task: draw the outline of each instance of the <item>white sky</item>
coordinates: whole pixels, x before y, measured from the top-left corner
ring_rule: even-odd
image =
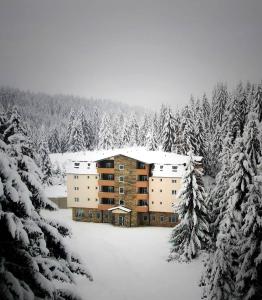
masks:
[[[244,0],[163,0],[159,1],[151,0],[73,0],[0,0],[0,84],[50,93],[68,93],[88,97],[113,99],[132,104],[141,105],[152,108],[158,108],[162,102],[168,103],[175,107],[189,100],[190,94],[201,96],[205,90],[209,94],[218,81],[228,82],[229,86],[248,79],[257,82],[261,80],[262,61],[261,57],[262,49],[262,0]]]

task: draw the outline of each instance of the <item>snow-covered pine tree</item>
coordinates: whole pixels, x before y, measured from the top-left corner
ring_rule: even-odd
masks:
[[[194,128],[193,118],[192,113],[187,105],[182,112],[181,122],[182,142],[182,154],[187,155],[190,150],[192,150],[195,154],[198,151],[197,146],[196,136]]]
[[[213,126],[213,128],[214,130],[216,125],[217,127],[217,125],[221,127],[223,123],[225,110],[227,106],[228,96],[227,87],[226,85],[222,83],[218,83],[213,92],[212,101],[212,121],[215,126]]]
[[[211,260],[211,271],[207,271],[205,281],[206,279],[206,292],[208,296],[208,299],[221,300],[229,300],[236,296],[235,291],[235,286],[237,267],[239,264],[239,256],[240,252],[239,245],[239,240],[241,240],[241,232],[240,230],[243,219],[243,215],[241,209],[242,205],[247,202],[247,198],[249,185],[252,181],[253,171],[247,155],[245,153],[245,148],[243,138],[238,138],[232,152],[231,163],[231,175],[228,180],[228,189],[225,194],[228,200],[227,207],[219,227],[219,232],[217,236],[216,249]]]
[[[68,151],[71,152],[76,152],[85,150],[85,144],[83,132],[82,123],[79,117],[76,117],[74,120],[71,130],[71,132],[68,145]]]
[[[174,142],[173,151],[178,154],[183,154],[183,149],[182,142],[183,144],[182,138],[182,134],[180,126],[181,121],[180,120],[180,114],[177,112],[174,116],[174,138],[175,136]]]
[[[170,108],[166,110],[165,121],[163,129],[163,136],[162,140],[163,142],[162,147],[163,151],[168,152],[172,152],[174,148],[175,140],[174,125],[174,121],[171,110]]]
[[[259,83],[256,87],[253,102],[254,100],[253,109],[254,107],[254,112],[257,113],[259,123],[260,122],[262,122],[262,82],[260,85]]]
[[[40,146],[38,152],[40,163],[41,170],[43,175],[42,178],[42,183],[45,185],[52,185],[52,167],[51,160],[50,160],[48,147],[47,138],[44,132],[43,131]]]
[[[149,130],[147,135],[146,140],[147,149],[151,151],[156,151],[158,148],[158,135],[157,137],[158,131],[158,118],[156,114],[154,114],[154,117],[151,123],[150,130]]]
[[[202,98],[202,113],[204,125],[206,130],[208,130],[210,129],[211,111],[211,107],[206,95],[205,93]]]
[[[81,123],[83,134],[84,143],[86,151],[91,149],[91,132],[90,125],[87,120],[84,112],[83,108],[82,108],[79,114],[79,119]]]
[[[48,139],[48,146],[50,153],[58,153],[62,152],[61,145],[59,137],[59,134],[57,128],[54,128],[51,132]]]
[[[20,139],[17,143],[19,135],[21,138],[21,133],[14,132],[10,135],[8,141],[12,144],[8,145],[0,137],[0,241],[0,298],[4,300],[15,299],[23,300],[44,299],[79,299],[79,297],[69,290],[57,286],[54,281],[61,281],[69,284],[74,283],[73,272],[84,275],[91,279],[91,277],[76,255],[70,252],[64,242],[63,237],[70,235],[69,229],[54,221],[46,221],[39,213],[41,208],[49,206],[49,202],[33,200],[32,197],[37,197],[37,194],[32,194],[32,187],[38,179],[33,172],[24,172],[23,162],[31,165],[35,162],[28,156],[23,154],[24,150]],[[15,148],[13,144],[20,146]],[[20,152],[14,155],[14,151]]]
[[[176,212],[179,214],[180,222],[173,230],[170,238],[171,248],[169,260],[182,260],[189,261],[194,258],[199,254],[199,250],[204,249],[208,246],[210,239],[208,215],[207,214],[206,196],[201,171],[196,167],[196,163],[194,160],[192,152],[189,152],[189,160],[186,166],[182,182],[184,186],[179,194],[180,201]]]
[[[130,145],[133,146],[137,146],[139,143],[139,127],[137,122],[136,117],[133,113],[130,117],[130,122],[129,120],[130,128],[129,126],[130,133],[129,131],[130,139]]]
[[[98,149],[112,149],[113,147],[113,135],[111,123],[108,115],[106,114],[105,114],[102,120],[102,121],[99,133]]]
[[[70,138],[72,131],[75,119],[76,112],[72,109],[71,109],[68,116],[68,121],[66,135],[65,134],[65,139],[64,139],[67,145],[66,146],[66,150],[68,150],[70,146],[69,142],[70,140]]]

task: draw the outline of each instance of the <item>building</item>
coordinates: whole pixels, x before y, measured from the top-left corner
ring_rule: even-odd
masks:
[[[188,156],[181,155],[170,153],[139,150],[122,150],[110,151],[100,154],[94,159],[90,160],[74,161],[67,171],[68,206],[72,208],[73,220],[102,223],[109,223],[120,226],[130,227],[147,225],[148,226],[175,226],[178,222],[178,215],[174,213],[173,206],[179,202],[178,193],[181,188],[181,178],[188,160]],[[201,160],[200,156],[195,159]]]
[[[58,207],[59,208],[64,209],[68,208],[67,203],[67,194],[66,187],[63,185],[54,185],[52,186],[47,186],[45,189],[45,194],[49,200],[50,200],[55,203]]]

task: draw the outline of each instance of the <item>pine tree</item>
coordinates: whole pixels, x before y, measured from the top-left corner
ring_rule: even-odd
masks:
[[[91,148],[91,131],[90,126],[87,120],[83,108],[80,112],[79,117],[80,122],[82,127],[84,143],[85,149],[90,150]]]
[[[39,176],[32,170],[37,170],[34,160],[31,157],[31,150],[27,146],[26,137],[16,131],[12,131],[8,138],[8,146],[4,141],[0,139],[0,241],[1,246],[0,249],[0,298],[4,300],[11,299],[19,299],[23,300],[32,299],[79,299],[79,297],[70,291],[56,286],[54,282],[56,280],[70,284],[74,282],[73,273],[81,274],[91,279],[91,277],[81,263],[79,258],[75,255],[71,253],[63,241],[63,237],[70,235],[70,231],[65,227],[54,221],[48,221],[41,217],[40,212],[40,208],[50,207],[50,203],[42,197],[43,193],[38,185]],[[38,189],[37,193],[33,193],[34,189]]]
[[[54,128],[51,132],[51,133],[48,140],[48,146],[50,153],[58,153],[62,152],[61,145],[59,137],[59,134],[57,128]]]
[[[100,128],[99,137],[98,149],[112,149],[113,147],[113,138],[112,127],[110,122],[109,117],[106,113],[102,119],[102,123]]]
[[[231,175],[228,180],[229,184],[228,189],[225,194],[228,200],[227,207],[219,227],[219,232],[217,236],[216,249],[213,255],[211,271],[206,274],[207,292],[209,299],[224,300],[232,299],[235,295],[236,267],[239,265],[239,255],[240,253],[238,244],[241,237],[240,230],[243,218],[241,207],[246,203],[247,199],[249,185],[252,181],[253,172],[251,165],[245,152],[245,148],[243,138],[238,138],[233,150],[231,160]]]
[[[206,196],[202,179],[202,175],[200,171],[197,167],[191,151],[189,157],[189,161],[186,166],[185,173],[183,177],[183,187],[179,195],[180,201],[177,210],[180,218],[180,222],[173,230],[170,240],[172,246],[169,260],[175,259],[188,261],[196,257],[201,249],[205,249],[210,241],[206,200]]]
[[[163,142],[162,147],[163,151],[168,152],[172,152],[172,151],[174,148],[175,141],[174,128],[174,120],[171,111],[171,109],[167,109],[166,112],[165,121],[163,129]]]
[[[156,114],[155,114],[151,124],[151,127],[147,135],[146,140],[147,149],[151,151],[156,151],[158,148],[158,140],[157,136],[158,132],[158,119]]]
[[[213,124],[217,125],[221,127],[223,123],[224,119],[224,115],[227,104],[228,98],[227,86],[222,83],[218,83],[216,87],[213,92],[212,103],[212,118]],[[214,126],[213,129],[215,129]]]
[[[51,161],[49,155],[48,145],[47,140],[45,133],[43,133],[41,142],[40,147],[38,152],[40,159],[40,163],[42,174],[43,174],[42,179],[42,183],[48,185],[52,185],[52,166]]]
[[[71,152],[76,152],[85,150],[85,143],[83,134],[83,130],[81,120],[78,118],[76,118],[73,123],[73,125],[71,129],[71,134],[70,134],[68,151]]]
[[[253,105],[254,111],[257,115],[258,117],[258,121],[261,122],[262,122],[262,84],[258,84],[260,85],[257,85],[255,90],[254,97],[254,103]]]

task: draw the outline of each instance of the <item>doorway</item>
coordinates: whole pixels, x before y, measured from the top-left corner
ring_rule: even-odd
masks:
[[[119,215],[119,226],[124,226],[125,224],[125,216],[121,215]]]

